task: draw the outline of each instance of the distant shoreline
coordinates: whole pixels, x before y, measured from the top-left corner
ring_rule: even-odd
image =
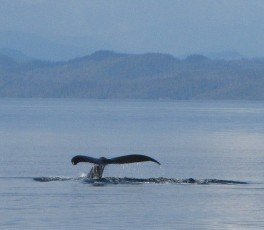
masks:
[[[264,100],[264,58],[252,59],[228,60],[213,60],[198,54],[189,56],[183,60],[178,59],[169,54],[153,53],[148,53],[139,55],[133,54],[123,54],[110,51],[98,51],[93,54],[63,62],[49,62],[31,59],[21,60],[22,56],[17,61],[15,57],[10,57],[0,54],[0,98],[6,97],[17,98],[73,98],[138,100],[213,100]]]

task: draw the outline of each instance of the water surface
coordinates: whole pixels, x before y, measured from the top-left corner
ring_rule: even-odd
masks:
[[[259,229],[264,228],[264,121],[264,102],[195,102],[189,101],[175,102],[116,101],[53,99],[0,99],[0,229],[187,229]],[[106,167],[103,180],[88,180],[84,177],[89,171],[91,165],[83,164],[72,166],[70,160],[75,154],[85,154],[97,157],[113,157],[125,154],[147,154],[161,162],[161,167],[152,163],[133,164],[125,166],[113,165]]]

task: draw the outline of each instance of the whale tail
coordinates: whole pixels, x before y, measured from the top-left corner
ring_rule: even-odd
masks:
[[[160,165],[160,163],[156,160],[148,156],[144,155],[133,154],[131,155],[127,155],[113,158],[109,159],[111,160],[111,164],[123,164],[134,163],[150,161],[154,162]]]
[[[156,163],[160,165],[160,163],[156,160],[148,156],[144,155],[133,154],[131,155],[127,155],[108,159],[103,157],[99,158],[95,158],[87,156],[79,155],[73,157],[71,161],[73,165],[75,165],[81,162],[85,162],[94,164],[94,165],[87,176],[91,179],[98,179],[102,178],[103,170],[104,172],[104,167],[109,164],[125,164],[143,162],[150,161]]]
[[[160,165],[160,163],[156,160],[150,157],[145,155],[133,154],[131,155],[126,155],[109,159],[103,157],[99,158],[95,158],[87,156],[79,155],[73,157],[71,161],[73,165],[75,165],[81,162],[85,162],[94,164],[98,165],[117,164],[125,164],[142,162],[151,161],[156,163]]]
[[[87,174],[87,178],[92,179],[101,179],[102,177],[102,176],[104,169],[105,166],[103,165],[94,165],[91,169],[88,175]]]

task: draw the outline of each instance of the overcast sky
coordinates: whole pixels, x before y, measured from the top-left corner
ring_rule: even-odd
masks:
[[[90,43],[95,44],[93,49],[111,49],[116,51],[137,53],[148,52],[166,52],[177,56],[192,53],[204,53],[228,50],[235,50],[247,56],[264,56],[264,0],[229,0],[213,1],[202,0],[191,1],[185,0],[181,1],[171,0],[147,0],[143,1],[137,0],[114,0],[96,0],[92,1],[88,0],[0,0],[0,31],[16,31],[34,34],[59,43],[67,42],[73,44],[76,40],[80,47]],[[75,40],[70,37],[79,38]]]

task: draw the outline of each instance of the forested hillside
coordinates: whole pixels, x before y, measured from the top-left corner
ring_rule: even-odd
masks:
[[[19,54],[19,59],[15,57],[0,52],[0,97],[61,97],[94,98],[139,99],[239,99],[260,100],[264,99],[264,59],[218,60],[212,60],[200,55],[193,55],[181,60],[167,54],[151,53],[138,55],[132,54],[121,54],[109,51],[99,51],[90,55],[74,59],[64,62],[49,62],[27,58],[21,60],[23,56]]]

